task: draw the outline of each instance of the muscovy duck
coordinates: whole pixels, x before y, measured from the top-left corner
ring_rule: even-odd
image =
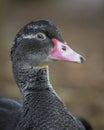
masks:
[[[51,21],[47,20],[38,20],[36,21],[31,22],[23,27],[17,34],[15,38],[14,43],[11,49],[11,58],[14,76],[17,84],[23,97],[23,102],[19,102],[14,100],[2,97],[0,99],[0,130],[85,130],[85,128],[83,124],[69,112],[62,101],[56,93],[53,88],[51,84],[50,85],[48,70],[48,63],[53,61],[60,60],[71,62],[75,62],[82,63],[85,59],[80,55],[71,49],[68,45],[64,40],[59,30]]]

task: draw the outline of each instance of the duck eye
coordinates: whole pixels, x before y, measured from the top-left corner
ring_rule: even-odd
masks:
[[[43,33],[37,33],[36,36],[37,39],[40,40],[45,40],[46,39],[46,35]]]

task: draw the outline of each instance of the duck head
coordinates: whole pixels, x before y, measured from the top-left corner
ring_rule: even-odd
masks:
[[[46,64],[47,64],[52,61],[63,60],[61,61],[74,62],[81,63],[84,61],[84,57],[80,55],[74,51],[70,48],[67,42],[65,42],[62,36],[60,31],[51,21],[45,20],[37,20],[39,21],[35,21],[31,22],[23,27],[18,33],[15,38],[14,43],[11,50],[11,58],[13,62],[17,62],[26,64],[31,65],[40,66]]]

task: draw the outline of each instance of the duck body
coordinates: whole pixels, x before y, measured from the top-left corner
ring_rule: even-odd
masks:
[[[23,114],[21,119],[18,124],[16,130],[36,130],[63,130],[67,128],[67,130],[85,130],[83,125],[69,113],[63,104],[56,96],[51,90],[43,90],[45,91],[35,92],[31,94],[27,95],[28,96],[28,100],[33,100],[34,98],[38,101],[34,101],[28,104],[26,100],[26,106],[24,101],[25,110],[24,108],[24,114]],[[30,108],[31,106],[31,110]]]
[[[58,60],[70,61],[77,62],[81,63],[84,59],[82,56],[72,50],[64,41],[60,32],[58,28],[53,24],[49,21],[45,20],[38,20],[40,21],[35,21],[28,24],[22,28],[16,36],[13,46],[11,50],[11,57],[14,76],[23,98],[23,102],[20,102],[4,98],[0,98],[0,130],[85,130],[85,128],[82,123],[69,112],[62,101],[61,100],[57,95],[49,81],[49,77],[47,64],[51,61]]]
[[[50,84],[48,80],[47,68],[42,68],[44,69],[39,69],[39,70],[34,72],[33,75],[34,75],[32,80],[32,76],[31,79],[32,83],[34,83],[35,83],[35,86],[36,87],[27,89],[24,96],[25,97],[24,100],[23,105],[21,118],[17,126],[16,130],[63,130],[67,128],[67,130],[85,130],[83,124],[82,126],[81,122],[76,119],[67,109],[64,105],[64,104],[57,95]],[[36,81],[35,78],[35,76],[37,72],[37,77]],[[35,81],[36,82],[33,82],[34,79]],[[38,79],[40,79],[42,80],[38,80]]]
[[[1,97],[0,98],[0,130],[15,130],[15,128],[19,120],[19,119],[21,112],[21,108],[22,104],[19,102],[15,100],[7,98]]]

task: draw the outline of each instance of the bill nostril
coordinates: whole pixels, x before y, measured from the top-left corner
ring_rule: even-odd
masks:
[[[62,46],[62,50],[65,51],[66,51],[66,46]]]
[[[82,64],[84,62],[85,58],[81,56],[80,59]]]

